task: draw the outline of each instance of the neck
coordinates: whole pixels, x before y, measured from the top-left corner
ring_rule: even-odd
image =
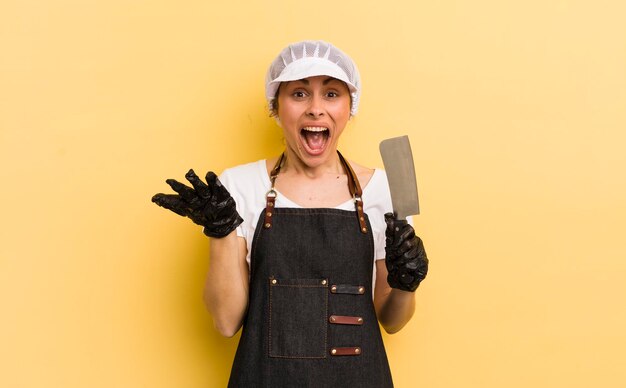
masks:
[[[285,160],[281,169],[283,172],[287,172],[298,175],[303,175],[309,178],[319,178],[329,174],[340,175],[345,173],[344,169],[337,153],[335,151],[329,159],[319,164],[311,165],[307,164],[288,149],[285,152]]]

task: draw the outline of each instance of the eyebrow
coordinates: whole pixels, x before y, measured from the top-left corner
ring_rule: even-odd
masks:
[[[341,81],[333,77],[329,77],[323,81],[323,85],[326,85],[332,81]],[[305,84],[305,85],[309,85],[310,84],[309,80],[305,78],[305,79],[296,80],[291,82],[301,82]]]

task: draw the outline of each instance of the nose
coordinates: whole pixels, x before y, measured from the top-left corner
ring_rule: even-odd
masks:
[[[324,102],[322,97],[317,95],[313,95],[310,100],[309,106],[308,107],[306,113],[309,117],[313,117],[315,118],[320,117],[324,115]]]

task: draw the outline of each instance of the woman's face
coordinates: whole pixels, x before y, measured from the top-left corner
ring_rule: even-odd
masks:
[[[280,85],[277,99],[278,103],[277,115],[284,133],[289,153],[293,154],[305,164],[310,167],[316,167],[327,163],[336,161],[336,153],[338,140],[350,117],[350,107],[351,101],[349,89],[344,82],[328,76],[317,76],[295,81],[285,82]]]

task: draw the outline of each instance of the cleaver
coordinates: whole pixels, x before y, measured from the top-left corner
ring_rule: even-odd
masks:
[[[406,216],[419,214],[419,203],[414,165],[412,153],[408,136],[404,136],[396,137],[383,140],[380,144],[380,151],[387,176],[390,190],[393,208],[398,220],[406,220]]]

